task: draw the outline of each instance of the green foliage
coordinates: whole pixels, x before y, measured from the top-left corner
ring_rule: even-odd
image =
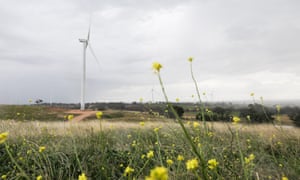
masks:
[[[184,110],[181,106],[175,105],[173,107],[176,112],[181,119],[183,115],[184,114]],[[166,112],[164,113],[166,117],[175,119],[175,115],[174,114],[171,110],[170,108],[166,108],[164,111]]]
[[[233,113],[231,108],[223,108],[219,106],[215,106],[217,107],[212,108],[212,110],[208,110],[208,109],[203,113],[205,117],[205,120],[208,121],[231,121],[232,116],[232,112]],[[202,113],[200,112],[199,111],[196,115],[195,119],[202,121]]]
[[[289,117],[292,121],[293,119],[294,124],[299,127],[300,127],[300,108],[298,107],[286,107],[282,108],[282,113],[288,114]]]
[[[298,114],[296,114],[292,119],[294,122],[296,126],[300,127],[300,113]]]
[[[83,171],[89,179],[128,179],[124,175],[124,171],[127,166],[133,167],[134,171],[131,178],[144,179],[154,167],[162,165],[168,168],[169,179],[197,179],[200,174],[200,169],[196,169],[192,172],[186,169],[186,161],[195,157],[187,146],[187,142],[182,132],[177,128],[163,128],[158,130],[157,135],[152,128],[143,127],[131,129],[113,129],[102,132],[90,130],[82,134],[76,134],[76,131],[71,131],[67,134],[60,136],[49,133],[52,131],[46,131],[39,136],[23,137],[13,137],[7,141],[10,151],[17,162],[31,179],[35,179],[39,174],[45,179],[55,179],[59,180],[68,179],[78,179],[78,177]],[[224,132],[220,132],[210,129],[208,135],[202,126],[196,128],[190,127],[191,132],[195,143],[201,143],[201,147],[202,153],[205,158],[205,163],[210,159],[216,159],[219,164],[215,170],[211,170],[207,169],[208,176],[214,179],[240,179],[247,173],[248,179],[254,179],[258,176],[262,179],[268,179],[271,175],[273,179],[280,179],[283,174],[292,179],[297,179],[300,174],[299,164],[300,162],[300,145],[299,141],[296,137],[277,134],[277,136],[263,137],[250,133],[240,133],[238,139],[235,135],[235,130]],[[0,168],[0,175],[6,174],[9,179],[21,179],[19,173],[5,151],[3,144],[0,144],[0,161],[2,165]],[[241,165],[241,161],[239,151],[241,151],[244,157],[254,154],[255,158],[252,165],[247,168],[245,172]],[[154,152],[154,157],[150,159],[144,156],[152,149]],[[183,161],[177,161],[177,155],[181,155],[186,159]],[[169,166],[166,162],[167,159],[172,159],[174,163]],[[46,150],[39,153],[39,146],[45,146]]]
[[[269,122],[273,122],[274,118],[273,117],[274,113],[273,113],[266,107],[260,104],[249,104],[247,108],[243,109],[239,109],[240,115],[240,116],[245,118],[246,120],[248,115],[250,118],[251,122],[260,123]]]
[[[113,112],[111,113],[107,113],[103,114],[103,118],[107,119],[120,118],[121,118],[125,116],[123,112]]]
[[[58,111],[52,111],[50,108],[36,105],[3,105],[1,106],[0,107],[0,119],[3,120],[23,120],[21,121],[28,120],[33,120],[50,121],[54,121],[63,120],[63,114],[62,109]]]

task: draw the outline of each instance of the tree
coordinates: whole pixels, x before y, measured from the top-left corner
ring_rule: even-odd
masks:
[[[184,113],[184,109],[180,106],[174,105],[173,107],[176,112],[181,119]],[[173,112],[172,112],[170,107],[168,107],[165,109],[165,113],[167,117],[171,118],[175,118],[175,116]]]
[[[260,104],[250,104],[249,103],[248,108],[244,109],[240,109],[240,116],[245,118],[248,119],[247,117],[251,116],[250,117],[251,122],[256,122],[260,123],[267,122],[271,122],[275,119],[271,116],[273,115],[269,109]]]

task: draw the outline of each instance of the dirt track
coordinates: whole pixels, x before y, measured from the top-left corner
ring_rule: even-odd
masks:
[[[69,114],[74,114],[75,117],[71,120],[74,122],[82,121],[83,120],[89,117],[94,116],[96,118],[95,114],[96,114],[97,111],[87,110],[81,111],[83,110],[72,110],[65,112]]]

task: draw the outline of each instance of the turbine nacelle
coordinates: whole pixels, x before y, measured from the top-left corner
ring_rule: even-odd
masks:
[[[88,44],[88,40],[86,39],[79,39],[79,42],[84,43],[85,48],[87,48]]]
[[[79,42],[83,43],[87,43],[88,41],[85,39],[79,39]]]

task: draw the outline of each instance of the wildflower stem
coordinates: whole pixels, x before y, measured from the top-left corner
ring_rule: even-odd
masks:
[[[11,153],[9,150],[9,146],[5,143],[5,147],[6,151],[8,154],[11,160],[16,166],[21,173],[21,174],[25,179],[30,180],[30,179],[25,172],[17,162],[16,162]]]
[[[261,104],[263,112],[266,118],[269,122],[271,121],[274,126],[275,124],[274,123],[269,117],[266,112],[264,105],[263,99],[261,96]]]
[[[201,169],[204,180],[208,179],[206,172],[205,174],[206,166],[205,162],[201,155],[198,151],[197,148],[193,142],[193,141],[190,134],[188,132],[183,123],[181,119],[175,110],[171,103],[170,104],[164,87],[164,86],[159,72],[157,72],[159,80],[162,90],[163,93],[167,104],[170,108],[176,119],[180,125],[188,141],[191,146],[193,151],[200,161],[202,167]]]
[[[143,166],[139,171],[136,176],[136,177],[140,177],[139,176],[142,172],[148,163],[150,159],[147,159],[147,160]]]
[[[76,144],[75,140],[73,138],[74,151],[76,158],[76,160],[81,171],[82,173],[83,171],[83,170],[78,156]]]
[[[157,138],[158,148],[158,155],[160,162],[161,166],[163,166],[163,163],[161,153],[161,145],[158,133],[159,132],[155,132]]]
[[[245,166],[244,157],[242,152],[241,145],[240,143],[238,129],[236,132],[236,136],[238,147],[239,152],[240,156],[241,164],[244,171],[244,179],[247,180],[248,180],[247,170]]]
[[[201,114],[205,129],[207,131],[206,125],[206,121],[204,113],[204,104],[202,102],[201,98],[200,93],[197,82],[194,76],[192,65],[192,62],[190,62],[190,69],[192,78],[195,85],[196,90],[199,102]]]

